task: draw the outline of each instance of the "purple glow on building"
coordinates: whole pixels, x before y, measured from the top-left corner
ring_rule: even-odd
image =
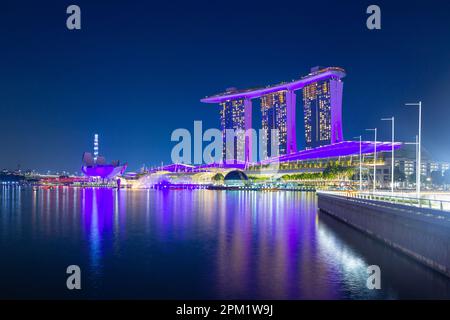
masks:
[[[127,167],[127,165],[126,164],[121,166],[107,165],[82,166],[81,170],[86,176],[91,177],[99,177],[104,179],[107,178],[111,178],[121,174],[123,174]]]
[[[234,169],[232,168],[240,169],[244,169],[246,165],[246,163],[241,161],[236,161],[236,163],[218,163],[206,164],[196,167],[197,170],[206,169],[218,168],[221,169]]]
[[[165,171],[173,173],[190,173],[208,171],[211,169],[231,169],[235,168],[244,170],[246,162],[236,161],[236,163],[229,163],[231,164],[223,163],[217,163],[205,164],[197,166],[193,166],[184,164],[172,164],[157,168],[151,170],[148,172],[153,173],[159,171]]]
[[[244,126],[247,133],[252,127],[252,104],[251,99],[260,98],[264,100],[264,96],[276,93],[285,93],[286,104],[282,103],[282,108],[286,107],[285,113],[283,117],[283,123],[270,126],[267,129],[276,129],[283,128],[284,139],[280,154],[293,154],[297,152],[296,129],[296,96],[295,91],[310,85],[316,86],[320,83],[326,82],[328,87],[324,92],[326,102],[322,96],[313,99],[315,104],[307,107],[317,109],[316,103],[320,105],[322,109],[314,113],[305,114],[305,122],[315,130],[314,139],[307,139],[308,148],[343,141],[342,124],[342,95],[343,85],[341,78],[345,77],[345,72],[342,68],[330,67],[322,69],[313,68],[310,74],[300,79],[261,88],[238,90],[232,87],[223,93],[201,99],[201,102],[218,104],[222,104],[221,118],[222,130],[233,128],[240,129]],[[244,101],[244,116],[236,117],[234,109],[232,120],[224,121],[227,110],[234,108],[235,104]],[[253,148],[251,135],[246,135],[245,140],[244,152],[246,162],[252,162],[252,153]],[[225,135],[222,142],[226,144]],[[235,159],[240,158],[236,155],[235,151]],[[312,132],[308,130],[310,137]],[[270,107],[269,104],[264,110]]]
[[[342,104],[343,86],[343,82],[338,80],[330,80],[330,89],[331,95],[330,99],[331,109],[331,144],[343,141],[342,115]]]
[[[193,171],[196,167],[191,165],[181,164],[172,164],[164,166],[157,168],[155,168],[148,171],[151,173],[159,171],[178,172],[193,172]]]
[[[251,165],[261,165],[277,162],[282,163],[292,161],[307,161],[319,159],[336,158],[340,157],[357,156],[359,155],[359,141],[342,141],[337,143],[306,150],[299,151],[294,153],[272,158],[256,163],[252,163]],[[182,164],[171,164],[152,171],[151,172],[161,171],[176,172],[189,172],[191,173],[207,171],[211,169],[236,169],[245,170],[249,164],[244,162],[238,162],[236,163],[217,163],[205,164],[197,166],[193,166]],[[374,141],[363,141],[361,147],[362,155],[373,154],[374,150]],[[391,152],[392,148],[392,142],[377,142],[377,153],[386,152]],[[394,150],[398,150],[403,144],[397,141],[394,145]]]
[[[293,153],[297,151],[296,132],[296,95],[294,91],[290,90],[286,92],[287,114],[286,120],[287,124],[286,123],[287,137],[287,148],[286,153],[289,154]]]
[[[90,177],[98,177],[104,179],[109,179],[124,173],[127,167],[127,164],[121,165],[118,160],[112,161],[111,164],[106,164],[105,157],[99,155],[99,149],[98,134],[94,134],[94,157],[92,157],[92,154],[88,152],[84,152],[82,157],[83,165],[80,170],[87,176]]]
[[[261,162],[261,164],[266,164],[274,162],[279,162],[300,161],[341,157],[359,155],[359,141],[343,141],[337,143],[319,147],[317,148],[299,151],[296,153],[269,159]],[[374,151],[374,142],[368,141],[363,141],[361,146],[362,154],[372,154]],[[392,148],[392,142],[377,142],[377,153],[384,152],[391,152]],[[394,150],[398,149],[403,145],[397,141],[394,145]]]
[[[245,133],[246,131],[245,140],[245,161],[247,162],[251,162],[252,160],[252,154],[253,149],[252,148],[253,144],[252,137],[253,139],[252,134],[248,134],[252,128],[252,103],[250,99],[246,99],[244,100],[245,124]]]
[[[258,98],[264,95],[280,91],[287,90],[295,91],[300,89],[309,84],[319,81],[328,79],[332,77],[336,77],[341,78],[345,77],[345,71],[340,68],[327,68],[322,72],[314,73],[297,80],[291,82],[287,82],[262,88],[249,89],[222,93],[201,99],[201,102],[208,103],[220,103],[228,100],[245,99],[251,99]]]

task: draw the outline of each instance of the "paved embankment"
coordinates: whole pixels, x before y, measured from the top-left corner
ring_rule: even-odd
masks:
[[[412,206],[381,201],[356,198],[318,192],[318,205],[319,209],[353,226],[358,229],[371,235],[422,263],[450,277],[450,212],[442,211],[426,208],[420,208]]]

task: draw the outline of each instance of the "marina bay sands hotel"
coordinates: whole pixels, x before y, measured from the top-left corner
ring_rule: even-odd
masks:
[[[346,75],[344,69],[336,67],[321,68],[315,66],[309,74],[297,80],[264,87],[241,90],[234,88],[227,89],[225,92],[201,99],[201,102],[221,105],[221,127],[223,134],[224,149],[223,154],[225,161],[226,129],[242,130],[246,131],[253,128],[252,123],[252,100],[259,98],[262,112],[262,129],[266,129],[268,134],[267,141],[270,141],[270,131],[277,128],[279,146],[278,155],[282,156],[297,153],[296,128],[296,96],[298,91],[302,89],[303,99],[303,114],[306,149],[312,149],[323,146],[337,143],[343,141],[342,124],[342,101],[343,85],[342,78]],[[257,161],[252,159],[253,149],[252,135],[247,135],[244,143],[234,142],[234,151],[235,159],[243,159],[247,162]],[[263,157],[271,158],[270,149]]]

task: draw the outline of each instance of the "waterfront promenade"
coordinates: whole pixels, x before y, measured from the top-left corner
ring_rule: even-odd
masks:
[[[433,269],[450,277],[450,207],[448,202],[423,198],[418,199],[385,195],[335,192],[318,192],[318,206],[320,210],[380,240],[386,244],[398,250]]]

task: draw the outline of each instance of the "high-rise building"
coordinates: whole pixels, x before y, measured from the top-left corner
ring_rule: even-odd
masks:
[[[264,159],[272,156],[283,155],[287,153],[287,115],[286,90],[285,90],[265,95],[261,97],[262,127],[265,131],[267,135],[266,137],[267,145],[263,152],[262,156]],[[278,141],[278,151],[272,145],[272,143]],[[273,136],[278,137],[272,141]],[[277,154],[272,154],[272,150],[276,153]]]
[[[220,115],[221,117],[221,125],[223,140],[223,160],[238,160],[245,161],[245,119],[245,99],[238,99],[236,100],[228,100],[220,103],[221,107]],[[227,129],[233,129],[235,134],[233,138],[232,147],[227,151]]]
[[[306,150],[324,145],[337,143],[343,141],[342,128],[342,99],[343,83],[341,79],[346,75],[344,69],[337,67],[320,68],[316,67],[307,75],[299,79],[262,87],[238,90],[234,88],[228,88],[225,92],[200,99],[203,103],[221,104],[221,124],[223,130],[230,129],[247,131],[247,135],[243,138],[245,142],[243,146],[236,143],[238,139],[234,139],[234,155],[229,155],[235,159],[251,162],[257,158],[251,145],[254,139],[253,135],[248,135],[248,130],[252,129],[252,99],[261,98],[262,128],[268,131],[266,139],[269,145],[264,153],[259,147],[259,154],[261,158],[273,157],[277,154],[282,155],[298,152],[296,140],[296,92],[302,90],[304,105],[304,119],[306,143]],[[278,130],[279,148],[275,152],[271,152],[271,131]],[[224,158],[232,159],[226,154],[226,135],[224,131],[223,136],[224,148],[223,152]]]
[[[303,99],[304,119],[305,137],[306,149],[309,149],[342,141],[342,122],[341,118],[342,100],[342,90],[343,84],[339,77],[333,75],[332,77],[306,85],[303,89]],[[311,71],[319,72],[316,68]]]

